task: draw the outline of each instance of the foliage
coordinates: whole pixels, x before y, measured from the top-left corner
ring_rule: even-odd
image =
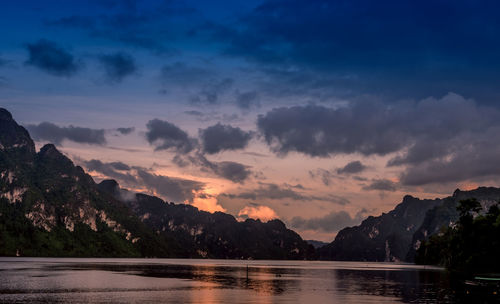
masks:
[[[442,228],[441,232],[432,236],[420,246],[417,252],[416,262],[420,264],[433,264],[442,265],[453,271],[468,274],[486,272],[500,272],[500,207],[498,203],[490,207],[488,211],[484,214],[480,214],[481,206],[479,202],[475,199],[462,200],[457,208],[460,217],[456,224],[452,227]]]

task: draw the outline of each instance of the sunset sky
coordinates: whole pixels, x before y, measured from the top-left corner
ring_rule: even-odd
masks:
[[[155,194],[169,201],[192,204],[205,211],[225,211],[239,218],[281,219],[304,238],[331,241],[338,230],[392,209],[407,193],[424,199],[450,195],[456,188],[469,189],[480,186],[500,186],[500,3],[496,1],[371,1],[364,0],[164,1],[105,0],[83,1],[2,1],[0,20],[0,106],[9,110],[17,121],[28,129],[38,148],[49,141],[98,180],[114,178],[126,189]]]

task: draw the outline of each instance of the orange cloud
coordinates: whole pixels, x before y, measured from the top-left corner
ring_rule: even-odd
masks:
[[[264,222],[266,222],[273,219],[279,218],[275,211],[269,207],[260,205],[255,207],[251,206],[247,206],[240,210],[238,214],[238,219],[242,221],[243,220],[247,218],[259,219]]]
[[[201,210],[206,211],[213,213],[218,211],[222,212],[226,212],[226,209],[219,205],[216,197],[210,196],[205,195],[197,196],[196,196],[191,204],[192,206],[196,207]],[[188,204],[187,200],[185,203]]]

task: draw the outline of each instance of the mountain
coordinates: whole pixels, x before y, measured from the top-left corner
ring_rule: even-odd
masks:
[[[394,210],[377,217],[370,216],[366,219],[358,226],[345,228],[340,231],[333,242],[319,249],[319,255],[321,259],[334,260],[375,261],[400,261],[405,259],[409,247],[414,233],[421,225],[425,217],[426,211],[438,205],[440,200],[421,200],[408,195],[403,198],[403,202],[396,206]]]
[[[334,241],[318,250],[319,259],[330,260],[375,261],[402,261],[413,262],[415,255],[415,251],[420,246],[421,242],[431,235],[438,233],[441,227],[447,227],[454,224],[458,218],[456,208],[461,200],[469,198],[476,198],[482,203],[483,210],[487,210],[492,204],[500,200],[500,189],[481,187],[475,190],[467,191],[456,190],[452,196],[441,199],[419,199],[408,195],[404,197],[402,202],[391,211],[376,217],[370,216],[358,226],[345,228],[338,233]]]
[[[167,203],[157,197],[126,192],[115,181],[103,181],[99,185],[80,167],[75,165],[52,144],[44,145],[37,154],[33,141],[26,129],[16,123],[8,111],[0,108],[0,255],[46,256],[131,257],[182,257],[304,259],[313,255],[313,249],[295,233],[278,220],[263,223],[257,220],[237,221],[233,216],[219,212],[212,214],[201,211],[189,205]]]
[[[315,240],[306,240],[307,243],[311,245],[316,249],[320,248],[328,244],[329,243],[321,241]]]
[[[406,258],[407,261],[414,261],[416,250],[419,248],[420,244],[430,236],[438,233],[442,227],[448,227],[456,223],[459,218],[459,214],[457,210],[460,201],[473,198],[477,199],[481,204],[483,214],[493,205],[500,200],[500,189],[492,187],[480,187],[476,189],[468,191],[455,190],[452,196],[443,199],[442,203],[428,211],[422,224],[418,230],[414,233],[410,249]]]
[[[198,257],[240,259],[254,258],[259,259],[301,259],[305,257],[313,257],[314,249],[310,246],[296,233],[286,228],[283,222],[279,220],[273,220],[263,224],[260,220],[247,219],[243,222],[239,222],[231,215],[220,212],[211,213],[199,210],[191,205],[167,203],[157,197],[143,194],[134,194],[120,188],[117,182],[113,180],[104,180],[97,186],[102,192],[107,193],[117,199],[123,200],[136,215],[149,227],[158,234],[166,238],[176,240],[181,248],[180,256],[187,257]]]

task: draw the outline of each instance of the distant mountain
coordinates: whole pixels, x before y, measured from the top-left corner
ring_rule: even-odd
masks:
[[[327,245],[329,243],[315,240],[306,240],[307,243],[311,245],[316,249],[320,248]]]
[[[376,217],[370,216],[358,226],[345,228],[339,232],[333,242],[318,249],[319,259],[330,260],[377,261],[404,261],[413,262],[415,255],[415,251],[423,241],[431,235],[437,233],[443,226],[447,227],[455,223],[458,218],[456,208],[461,200],[468,198],[477,198],[485,210],[500,199],[500,189],[481,187],[475,190],[467,191],[456,190],[452,196],[443,199],[423,200],[409,196],[405,196],[402,202],[391,211]]]
[[[219,212],[211,214],[188,205],[167,203],[156,197],[140,194],[122,195],[128,192],[113,181],[105,181],[97,185],[81,167],[75,165],[52,145],[45,145],[37,154],[34,144],[27,131],[16,123],[8,111],[0,108],[0,255],[45,256],[132,257],[207,257],[214,258],[303,259],[313,256],[315,250],[279,220],[263,223],[257,220],[236,221],[233,216]]]
[[[315,250],[309,245],[296,233],[286,228],[283,222],[279,220],[273,220],[263,224],[260,220],[247,219],[243,222],[239,222],[231,215],[220,212],[211,213],[199,210],[191,205],[167,203],[157,197],[141,194],[131,194],[127,190],[121,189],[115,180],[106,180],[97,185],[100,190],[119,200],[123,200],[129,207],[143,222],[147,226],[158,234],[168,239],[176,240],[179,247],[179,256],[188,257],[198,257],[244,259],[250,258],[261,259],[295,259],[312,258]]]

